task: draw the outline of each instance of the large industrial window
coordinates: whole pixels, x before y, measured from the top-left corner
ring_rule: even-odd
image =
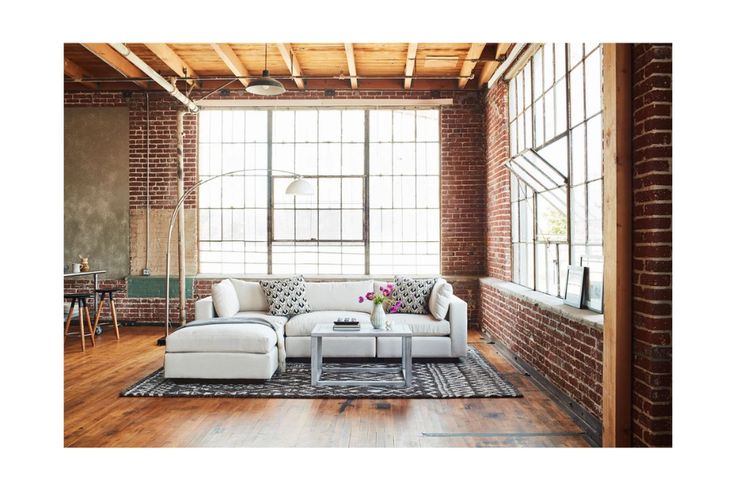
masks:
[[[508,164],[511,171],[513,281],[546,293],[563,297],[567,269],[570,264],[589,266],[591,287],[600,289],[602,282],[602,207],[601,49],[599,44],[544,44],[509,82],[509,127],[511,158]]]
[[[201,186],[199,199],[200,273],[255,274],[422,274],[439,272],[439,110],[304,109],[300,110],[202,110],[199,126],[199,175],[203,178],[238,169],[252,170],[243,175],[223,177]],[[312,196],[288,196],[284,191],[292,178],[279,170],[298,173],[310,181],[316,193]]]

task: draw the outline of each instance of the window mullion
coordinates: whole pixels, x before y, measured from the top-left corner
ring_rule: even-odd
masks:
[[[364,159],[363,182],[363,232],[364,254],[364,273],[370,276],[370,178],[370,128],[369,111],[364,109]]]
[[[273,228],[274,224],[273,214],[274,210],[273,188],[272,165],[272,124],[273,120],[272,115],[272,111],[268,109],[267,114],[267,201],[268,205],[267,214],[267,273],[272,275],[272,255],[274,232]]]

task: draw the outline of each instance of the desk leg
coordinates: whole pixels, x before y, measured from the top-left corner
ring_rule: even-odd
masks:
[[[93,300],[93,304],[96,317],[97,315],[99,306],[98,301],[97,292],[96,292],[99,286],[98,277],[98,273],[93,274],[94,289]],[[93,335],[98,335],[102,334],[102,327],[96,325],[94,330]]]

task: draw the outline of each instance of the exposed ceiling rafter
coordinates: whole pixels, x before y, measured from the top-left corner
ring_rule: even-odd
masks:
[[[186,82],[190,85],[195,85],[195,78],[198,76],[194,70],[176,54],[168,44],[158,43],[150,43],[144,45],[150,50],[164,63],[173,71],[182,78],[186,78]]]
[[[84,47],[122,75],[127,78],[139,79],[130,81],[144,89],[148,89],[148,83],[142,79],[148,78],[145,74],[126,59],[112,47],[108,44],[102,43],[89,43],[81,45]]]
[[[282,57],[285,63],[289,69],[294,82],[299,89],[304,89],[305,87],[304,80],[300,78],[302,75],[302,71],[298,60],[289,43],[278,43],[277,46]]]
[[[354,53],[353,44],[351,43],[345,43],[345,49],[347,60],[348,67],[350,75],[350,83],[352,89],[357,89],[358,87],[357,72]]]
[[[235,53],[229,44],[223,44],[213,43],[211,46],[233,74],[237,77],[250,77],[250,74],[242,62]],[[249,84],[250,80],[247,78],[239,78],[240,81],[246,88]]]
[[[406,64],[405,68],[405,72],[404,89],[407,90],[411,87],[412,77],[414,73],[418,43],[409,43],[408,46]]]
[[[462,65],[459,75],[461,77],[458,81],[458,86],[460,89],[464,89],[468,82],[468,78],[478,62],[486,43],[473,43],[470,48]]]

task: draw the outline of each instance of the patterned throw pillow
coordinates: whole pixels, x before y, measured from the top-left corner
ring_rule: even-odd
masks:
[[[394,299],[401,302],[398,313],[404,313],[425,314],[429,313],[429,300],[432,289],[437,279],[436,278],[424,279],[415,279],[397,276],[394,281],[395,285]]]
[[[270,315],[291,317],[298,314],[310,312],[310,308],[306,296],[306,287],[303,276],[296,276],[287,279],[269,280],[263,280],[259,281],[268,302]]]

